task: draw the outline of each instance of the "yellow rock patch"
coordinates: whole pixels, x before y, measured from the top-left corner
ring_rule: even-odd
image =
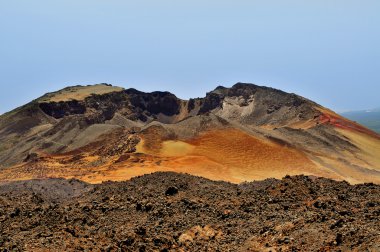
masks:
[[[166,141],[162,143],[161,155],[164,156],[170,157],[183,156],[190,154],[195,148],[193,145],[180,141]]]

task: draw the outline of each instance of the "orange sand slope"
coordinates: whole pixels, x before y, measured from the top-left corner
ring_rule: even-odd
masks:
[[[300,174],[320,176],[341,180],[345,179],[352,183],[356,183],[372,181],[379,182],[371,174],[371,164],[367,165],[368,171],[358,170],[342,165],[337,157],[332,156],[320,158],[326,165],[313,161],[303,152],[294,148],[284,146],[270,141],[257,138],[237,129],[228,128],[219,130],[206,131],[194,138],[186,140],[162,140],[150,137],[144,139],[138,144],[136,153],[128,154],[127,158],[121,158],[117,156],[106,158],[87,151],[83,149],[78,160],[76,151],[61,155],[46,155],[43,160],[35,163],[26,163],[5,169],[0,175],[0,180],[16,180],[53,177],[76,178],[92,183],[98,183],[109,180],[120,181],[129,179],[133,177],[158,171],[171,171],[187,173],[204,177],[214,180],[223,180],[237,183],[245,181],[260,180],[270,177],[281,178],[288,174],[293,175]],[[351,139],[359,147],[372,143],[376,146],[380,146],[380,142],[373,143],[373,139],[369,136],[341,129],[340,132]],[[363,153],[365,160],[370,160],[376,164],[380,163],[380,151],[377,147],[370,153]]]
[[[197,138],[186,141],[166,141],[161,144],[162,149],[158,152],[141,146],[137,149],[144,154],[160,156],[164,161],[160,162],[160,165],[155,165],[144,170],[141,174],[150,171],[164,171],[168,170],[193,174],[216,180],[225,180],[233,182],[239,182],[272,177],[280,178],[288,174],[311,174],[320,176],[329,174],[320,170],[302,153],[296,150],[260,140],[235,129],[209,131],[202,134]],[[121,170],[115,171],[114,176],[120,175],[120,179],[136,175],[134,170]],[[147,145],[144,140],[141,145]]]
[[[201,176],[215,180],[223,180],[234,182],[257,180],[271,177],[280,178],[286,175],[304,174],[331,177],[335,175],[325,169],[319,168],[302,152],[267,141],[261,140],[235,129],[227,129],[223,130],[208,131],[193,139],[185,141],[163,141],[154,145],[143,139],[137,147],[137,153],[133,153],[129,159],[121,162],[115,162],[115,160],[108,160],[100,165],[92,165],[102,157],[90,156],[83,157],[79,166],[75,166],[67,161],[73,157],[63,155],[51,156],[40,163],[25,166],[21,165],[6,170],[0,175],[0,179],[5,180],[28,179],[38,177],[64,177],[68,178],[75,177],[93,183],[97,183],[107,180],[125,180],[135,176],[158,171],[171,171],[182,172]]]

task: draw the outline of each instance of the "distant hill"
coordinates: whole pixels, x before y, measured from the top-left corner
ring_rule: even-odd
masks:
[[[353,111],[342,113],[342,115],[363,125],[364,125],[373,130],[380,133],[380,108],[376,108],[378,109],[369,110]]]

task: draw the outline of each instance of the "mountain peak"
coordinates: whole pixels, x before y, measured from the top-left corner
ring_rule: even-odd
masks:
[[[46,95],[28,104],[0,117],[0,164],[4,166],[0,171],[0,180],[10,180],[24,176],[28,178],[57,176],[64,177],[74,177],[91,182],[98,182],[109,179],[122,180],[154,171],[170,170],[204,176],[213,179],[235,182],[272,177],[280,178],[288,174],[309,174],[337,179],[346,179],[353,183],[367,181],[380,182],[380,148],[368,148],[380,145],[379,135],[303,97],[272,88],[248,83],[237,83],[230,88],[219,86],[202,98],[182,100],[171,93],[159,91],[148,93],[131,88],[125,89],[102,83],[96,85],[68,87]]]

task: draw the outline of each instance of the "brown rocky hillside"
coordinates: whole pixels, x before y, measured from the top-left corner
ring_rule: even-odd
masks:
[[[354,122],[350,121],[307,99],[275,89],[251,84],[238,83],[230,88],[218,87],[203,98],[183,100],[168,92],[145,93],[134,89],[124,89],[105,84],[69,87],[43,96],[0,117],[0,181],[8,181],[58,177],[75,178],[92,183],[109,180],[122,181],[139,175],[160,171],[183,172],[216,180],[238,182],[300,174],[319,176],[356,183],[367,182],[380,183],[380,135]]]

